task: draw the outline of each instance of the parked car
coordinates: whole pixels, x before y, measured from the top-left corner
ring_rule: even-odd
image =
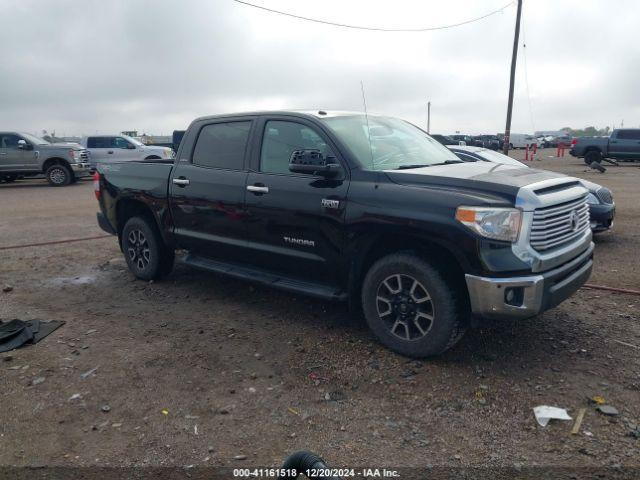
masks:
[[[475,141],[474,146],[476,146],[496,150],[500,149],[502,143],[498,137],[494,135],[481,135],[474,137]]]
[[[77,144],[60,143],[54,144],[35,136],[21,132],[0,132],[0,182],[12,182],[19,178],[44,174],[51,186],[64,186],[75,182],[78,178],[89,175],[89,153]]]
[[[611,190],[595,183],[585,180],[579,179],[580,183],[588,190],[587,201],[589,207],[590,219],[590,225],[593,232],[597,233],[609,230],[612,226],[615,215],[615,204]],[[506,165],[511,165],[521,167],[529,167],[528,165],[501,153],[481,148],[473,147],[451,146],[450,149],[461,159],[465,161],[486,161]]]
[[[455,144],[460,144],[460,142],[464,142],[465,145],[473,145],[475,141],[474,138],[468,135],[454,134],[456,135],[450,135],[450,137],[457,143]]]
[[[625,161],[640,160],[640,129],[615,129],[609,137],[582,137],[578,138],[569,153],[575,157],[584,158],[585,163],[589,165],[593,162],[601,162],[603,158],[610,158]]]
[[[186,250],[185,263],[198,268],[320,298],[349,301],[352,307],[361,308],[371,329],[384,345],[405,355],[419,357],[439,354],[454,345],[466,330],[471,314],[485,318],[519,319],[531,317],[562,302],[580,288],[590,275],[594,248],[588,219],[587,192],[574,178],[550,172],[485,162],[467,163],[417,127],[396,118],[351,113],[268,112],[202,117],[191,123],[180,145],[176,160],[99,164],[94,183],[99,204],[98,223],[104,230],[117,236],[131,273],[147,281],[171,272],[176,249]],[[572,221],[560,226],[549,224],[549,217],[564,214]],[[554,195],[541,194],[552,188]]]
[[[437,134],[431,134],[430,136],[439,142],[443,145],[458,145],[458,142],[449,136]]]
[[[133,138],[125,135],[96,135],[85,137],[81,140],[81,144],[89,150],[90,154],[92,168],[95,168],[98,163],[103,162],[144,160],[167,159],[172,159],[174,156],[173,150],[167,147],[153,146],[148,146]]]

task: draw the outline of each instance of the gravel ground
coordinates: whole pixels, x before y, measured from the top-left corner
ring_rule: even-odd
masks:
[[[640,422],[640,349],[617,342],[640,346],[640,297],[586,289],[540,318],[516,323],[488,322],[469,332],[459,345],[439,358],[414,362],[378,346],[361,321],[350,317],[344,305],[316,301],[177,266],[173,274],[159,283],[136,281],[127,270],[113,237],[89,241],[0,251],[0,283],[14,288],[0,294],[0,319],[60,319],[67,323],[39,344],[0,355],[0,465],[103,466],[278,466],[287,454],[304,447],[318,452],[334,466],[398,466],[501,467],[560,466],[585,468],[622,465],[640,467],[640,440],[630,435]],[[52,189],[38,179],[0,186],[0,246],[100,235],[95,219],[96,204],[89,180],[66,188]],[[533,165],[595,181],[613,189],[618,213],[613,231],[596,237],[596,266],[590,283],[627,288],[640,288],[639,166],[610,167],[604,175],[589,170],[578,160],[549,158],[554,152],[545,149]],[[569,435],[573,422],[553,422],[544,429],[535,424],[532,407],[547,404],[566,408],[574,419],[580,407],[587,410],[579,434]],[[599,414],[588,399],[600,394],[621,413],[611,417]]]

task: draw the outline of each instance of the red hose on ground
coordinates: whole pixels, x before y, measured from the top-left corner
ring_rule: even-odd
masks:
[[[621,293],[636,295],[640,295],[640,291],[636,290],[619,288],[589,284],[585,284],[582,288],[602,290],[614,292]]]

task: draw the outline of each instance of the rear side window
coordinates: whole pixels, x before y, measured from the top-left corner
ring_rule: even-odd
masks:
[[[251,125],[251,121],[243,121],[241,122],[217,123],[204,126],[201,130],[194,149],[192,160],[194,164],[207,167],[238,170],[243,168],[243,163]]]
[[[640,140],[640,130],[619,130],[617,136],[619,139],[623,139]]]
[[[89,137],[87,141],[87,148],[113,148],[115,137]]]

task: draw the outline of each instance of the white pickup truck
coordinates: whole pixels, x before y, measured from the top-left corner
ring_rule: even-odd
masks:
[[[153,146],[145,145],[134,138],[124,135],[98,135],[85,137],[81,141],[81,145],[87,149],[90,153],[91,168],[95,168],[98,163],[106,163],[118,161],[133,161],[165,159],[171,159],[174,155],[172,149],[167,147]]]

